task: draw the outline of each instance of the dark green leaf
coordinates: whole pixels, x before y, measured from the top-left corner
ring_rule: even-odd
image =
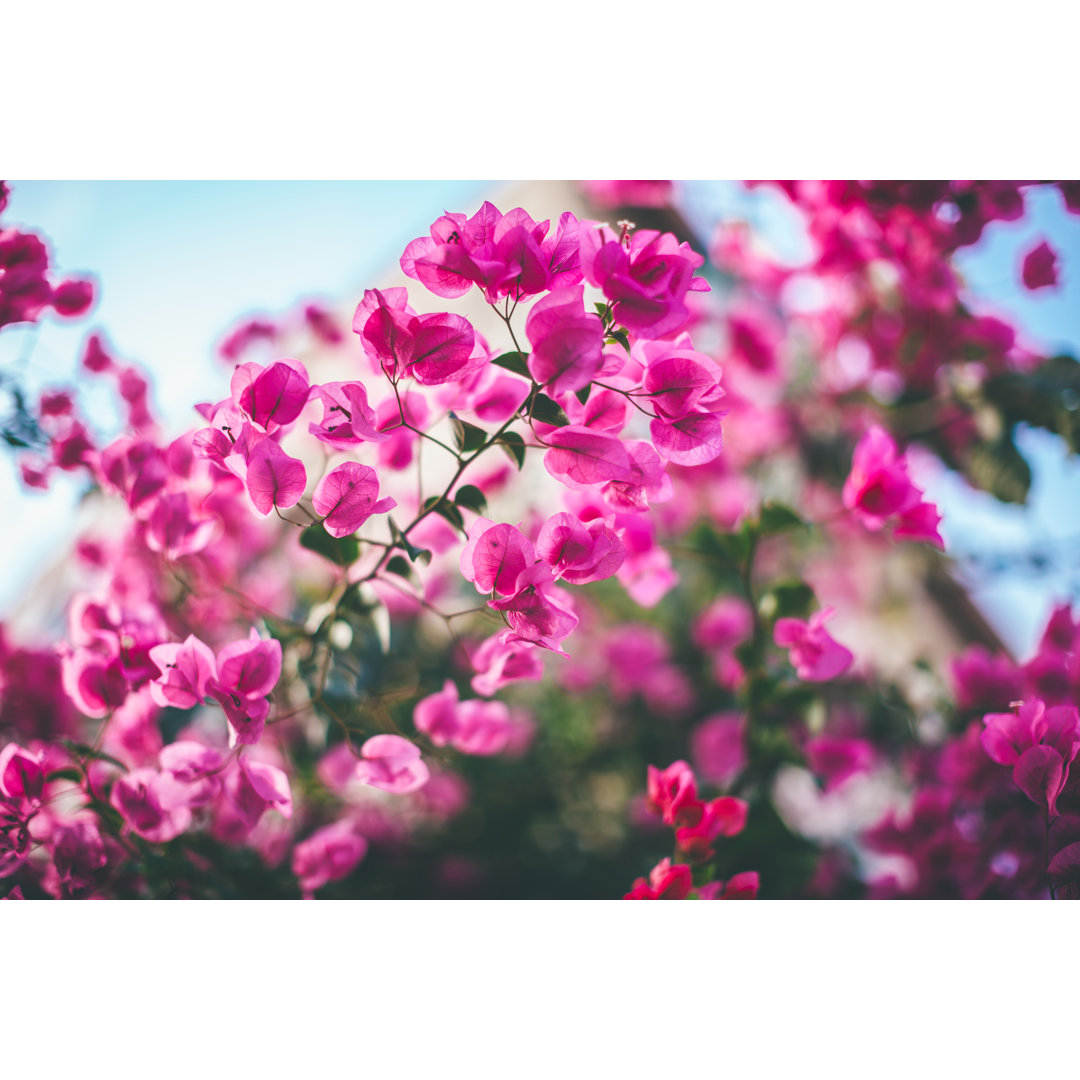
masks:
[[[81,783],[84,778],[82,773],[79,769],[72,767],[55,769],[47,774],[45,778],[46,782],[53,782],[59,780],[67,780]]]
[[[344,567],[350,565],[358,559],[360,550],[359,543],[355,535],[336,538],[326,532],[322,523],[301,530],[300,545],[304,548],[320,555],[336,565]]]
[[[124,763],[109,755],[86,744],[67,738],[61,738],[56,740],[75,757],[83,759],[101,760],[117,766],[126,772],[128,768]]]
[[[799,580],[778,581],[765,596],[772,596],[774,603],[774,618],[788,617],[807,618],[813,609],[815,602],[815,595],[813,590],[806,582]]]
[[[774,535],[806,524],[794,510],[784,504],[769,501],[765,503],[761,509],[758,524],[759,535],[766,536]]]
[[[412,568],[409,562],[403,556],[397,555],[389,559],[385,567],[386,571],[407,579],[413,576]]]
[[[531,381],[532,377],[526,363],[526,355],[516,351],[511,351],[493,359],[491,363],[526,378]]]
[[[591,390],[591,383],[586,386],[576,391],[575,395],[580,404],[585,405],[589,398]]]
[[[477,450],[487,442],[487,432],[476,426],[462,420],[451,412],[449,417],[453,432],[455,443],[460,451],[467,452]]]
[[[487,505],[485,496],[479,488],[473,485],[466,484],[459,488],[454,496],[454,500],[457,505],[472,510],[477,513],[483,513]]]
[[[537,393],[532,402],[530,409],[533,419],[551,426],[565,426],[569,425],[569,419],[562,408],[551,398],[541,393]]]
[[[424,502],[423,507],[425,511],[429,510],[440,515],[457,529],[464,531],[464,520],[459,509],[452,503],[441,496],[431,496]]]
[[[1025,503],[1031,482],[1031,469],[1010,438],[1004,438],[993,443],[985,443],[974,446],[968,455],[965,470],[968,477],[975,486],[992,494],[1001,501],[1021,504]]]
[[[610,344],[617,343],[621,345],[628,354],[631,352],[628,332],[624,329],[612,330],[605,339],[605,343]]]
[[[519,470],[523,467],[526,453],[526,448],[523,437],[516,432],[508,431],[501,434],[496,442],[518,466]]]
[[[392,537],[395,545],[403,548],[412,562],[426,565],[430,563],[432,553],[426,549],[422,549],[411,543],[397,525],[391,516],[389,520]]]

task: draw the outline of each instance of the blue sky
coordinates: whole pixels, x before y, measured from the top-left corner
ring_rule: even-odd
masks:
[[[471,210],[498,187],[494,182],[459,181],[257,182],[14,182],[4,225],[26,225],[48,236],[55,265],[64,272],[91,271],[102,287],[90,324],[105,327],[118,353],[153,370],[155,403],[174,431],[190,425],[192,403],[222,396],[222,370],[212,359],[212,346],[244,313],[283,311],[305,297],[337,300],[358,295],[396,261],[404,245],[444,210]],[[946,475],[934,481],[930,493],[943,503],[946,539],[954,550],[1018,550],[1037,540],[1062,553],[1059,571],[1037,579],[1016,572],[981,578],[972,589],[1012,647],[1022,654],[1030,647],[1053,597],[1066,597],[1078,586],[1066,539],[1080,537],[1080,467],[1055,440],[1033,431],[1020,440],[1036,470],[1029,507],[1004,507]],[[1058,191],[1038,188],[1028,193],[1028,221],[995,224],[957,260],[974,296],[1027,330],[1034,345],[1080,353],[1080,217],[1066,214]],[[47,494],[23,494],[9,467],[0,469],[0,497],[12,511],[0,544],[6,570],[0,581],[0,616],[9,611],[35,567],[65,549],[81,484],[63,481]],[[696,182],[680,185],[686,214],[697,223],[734,213],[765,229],[782,256],[795,261],[802,253],[793,217],[780,196],[747,193],[730,185]],[[11,329],[0,336],[0,369],[9,370],[34,340],[24,377],[34,386],[68,382],[89,322],[65,324],[46,318],[35,336]],[[1030,293],[1019,282],[1021,254],[1044,236],[1059,250],[1064,268],[1064,288]]]

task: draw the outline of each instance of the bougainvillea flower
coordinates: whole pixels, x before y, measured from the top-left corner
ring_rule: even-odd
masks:
[[[147,545],[150,549],[161,553],[169,560],[174,560],[203,550],[210,542],[217,527],[216,519],[194,516],[189,496],[182,491],[162,496],[155,501],[148,522],[146,538]]]
[[[379,430],[376,412],[369,406],[366,389],[361,382],[330,382],[313,387],[312,398],[323,404],[324,412],[321,424],[309,424],[309,433],[336,449],[343,450],[363,441],[384,442],[390,437],[388,433]]]
[[[248,832],[255,828],[266,811],[275,810],[286,818],[291,818],[293,813],[293,801],[288,778],[284,771],[272,764],[241,757],[237,766],[228,773],[225,783],[225,790],[236,812]]]
[[[37,802],[41,799],[44,781],[44,772],[42,767],[43,755],[39,753],[33,753],[14,743],[9,743],[0,753],[0,795],[15,801]]]
[[[166,807],[185,806],[191,809],[207,805],[217,796],[222,786],[221,773],[224,766],[224,759],[218,750],[193,740],[180,740],[163,748],[158,756],[163,778],[159,783],[159,798]]]
[[[500,639],[505,644],[526,641],[565,655],[560,647],[562,640],[572,632],[579,619],[570,608],[569,596],[564,590],[542,584],[527,584],[513,595],[502,599],[489,601],[489,606],[505,614],[510,630],[504,632]],[[550,569],[542,564],[542,572],[550,575]]]
[[[710,858],[713,853],[712,843],[720,836],[731,837],[742,831],[746,823],[749,805],[743,800],[728,796],[724,796],[704,804],[699,821],[676,828],[676,840],[679,852],[694,861]]]
[[[847,671],[854,659],[852,652],[834,640],[824,628],[823,624],[835,614],[835,609],[829,607],[813,614],[808,622],[790,617],[777,619],[774,629],[774,640],[777,645],[790,649],[789,656],[799,678],[810,683],[832,680]]]
[[[384,371],[394,380],[410,375],[424,385],[437,385],[464,378],[482,364],[485,358],[475,356],[476,335],[474,328],[465,317],[451,313],[417,315],[408,305],[406,289],[392,289],[387,291],[367,290],[354,316],[353,329],[361,336],[366,351],[381,364]]]
[[[324,528],[332,536],[340,538],[355,533],[373,514],[386,512],[398,505],[392,497],[378,499],[379,483],[375,469],[350,460],[335,468],[320,481],[314,492],[312,501],[315,510],[323,519]]]
[[[625,548],[617,533],[601,519],[595,519],[585,525],[576,516],[564,512],[552,516],[541,529],[536,546],[537,555],[551,566],[557,580],[561,578],[573,584],[580,584],[605,579],[617,573],[626,556]]]
[[[679,242],[672,234],[643,229],[631,233],[627,247],[607,226],[581,230],[581,262],[586,281],[602,290],[607,299],[614,302],[615,321],[643,337],[657,338],[677,330],[687,319],[689,312],[684,301],[687,291],[710,291],[707,281],[693,276],[695,270],[703,265],[705,257],[692,251],[688,244]]]
[[[507,524],[495,524],[482,517],[474,521],[468,533],[469,538],[460,556],[460,568],[465,579],[474,583],[479,592],[486,593],[494,591],[504,596],[512,595],[518,591],[518,582],[526,570],[537,561],[533,545],[515,526]]]
[[[659,416],[669,421],[688,415],[725,396],[719,384],[721,372],[717,364],[691,347],[688,335],[681,335],[674,347],[664,342],[643,342],[639,351],[647,366],[642,382],[642,388]]]
[[[491,696],[503,687],[517,681],[539,681],[543,676],[543,664],[541,653],[530,643],[520,641],[510,644],[503,643],[497,634],[483,641],[470,656],[471,662],[476,674],[470,683],[474,692],[483,696]]]
[[[734,875],[727,882],[717,881],[702,886],[697,890],[699,898],[705,900],[751,900],[756,898],[760,887],[759,875],[755,870]]]
[[[431,227],[429,236],[415,239],[406,248],[399,264],[406,275],[420,281],[434,294],[449,298],[463,296],[474,284],[482,288],[489,304],[507,295],[519,299],[549,289],[574,285],[582,279],[578,255],[578,223],[571,213],[563,213],[552,237],[547,237],[549,222],[536,223],[520,207],[503,214],[488,201],[470,218],[458,213],[442,215]]]
[[[691,744],[695,770],[706,780],[723,787],[730,783],[745,767],[748,761],[746,742],[745,719],[741,713],[717,713],[708,717],[697,726],[691,736]]]
[[[233,392],[239,406],[253,422],[265,430],[289,424],[297,418],[308,401],[311,386],[306,368],[297,360],[287,359],[276,362],[263,370],[258,370],[258,364],[244,364],[237,371],[238,376],[242,371],[246,377],[246,385],[238,387],[234,376]]]
[[[692,872],[689,866],[680,864],[672,865],[670,858],[665,858],[658,863],[650,873],[648,881],[644,879],[637,879],[631,892],[625,895],[623,899],[678,900],[685,899],[689,896],[692,886]]]
[[[578,390],[588,385],[603,364],[603,330],[599,317],[585,311],[582,286],[557,290],[544,297],[533,306],[526,321],[526,333],[533,348],[526,362],[535,382],[547,388],[549,393],[559,395]]]
[[[544,456],[544,466],[550,474],[572,488],[577,488],[612,481],[633,481],[634,475],[627,449],[620,439],[607,433],[576,425],[569,425],[557,429],[548,434],[546,441],[550,448]]]
[[[1057,260],[1056,253],[1045,240],[1025,254],[1022,269],[1022,279],[1026,289],[1033,290],[1056,286],[1058,282]]]
[[[456,734],[460,726],[457,715],[459,699],[457,688],[451,680],[447,679],[442,690],[419,700],[414,709],[413,718],[415,727],[429,738],[435,746],[444,746],[449,744]]]
[[[281,642],[276,639],[262,640],[253,627],[249,638],[231,642],[219,651],[216,658],[217,675],[207,682],[207,693],[220,703],[235,734],[236,741],[241,744],[254,744],[260,738],[269,709],[268,696],[281,676],[282,656]]]
[[[843,505],[855,513],[865,527],[877,532],[891,522],[895,525],[895,534],[913,539],[921,539],[945,549],[937,527],[941,517],[935,506],[923,500],[923,493],[910,479],[906,460],[899,455],[895,442],[883,428],[873,424],[861,438],[854,451],[852,468],[843,488]]]
[[[217,666],[213,651],[194,635],[190,635],[181,643],[167,643],[152,647],[149,656],[162,674],[150,683],[150,691],[154,701],[162,707],[191,708],[200,703],[207,695],[207,684],[217,676]]]
[[[721,413],[695,411],[673,420],[655,419],[650,422],[650,434],[657,453],[665,460],[677,465],[694,466],[705,464],[719,456],[722,451],[722,436]]]
[[[121,815],[132,830],[152,843],[165,843],[184,832],[192,823],[192,813],[185,807],[168,808],[161,796],[160,785],[161,773],[150,768],[134,770],[117,778],[110,794],[110,803]]]
[[[402,794],[417,790],[425,785],[431,773],[421,758],[421,751],[415,744],[399,736],[386,734],[374,736],[366,741],[361,748],[362,759],[357,763],[355,775],[361,782],[395,794]]]
[[[829,735],[821,735],[808,740],[805,747],[808,766],[814,774],[826,780],[826,792],[833,790],[849,777],[869,770],[874,765],[875,755],[872,745],[867,740]]]
[[[352,822],[342,820],[320,829],[307,839],[297,844],[293,851],[291,864],[293,873],[297,876],[303,894],[308,898],[318,889],[330,882],[344,879],[350,874],[364,857],[368,848],[367,840],[357,832]]]
[[[697,798],[696,781],[691,767],[684,761],[679,760],[662,770],[649,765],[648,772],[646,804],[651,811],[661,816],[666,825],[696,821],[700,812],[700,804]]]
[[[1037,699],[1021,704],[1016,713],[985,715],[981,741],[986,754],[998,764],[1013,765],[1013,780],[1033,802],[1044,807],[1051,818],[1058,815],[1056,803],[1068,779],[1070,766],[1080,751],[1080,713],[1075,705],[1046,706],[1043,701]]]
[[[254,507],[265,516],[276,508],[282,509],[294,506],[303,495],[307,483],[306,471],[302,462],[289,456],[274,440],[265,436],[254,437],[257,433],[252,432],[250,437],[242,441],[238,439],[225,463],[245,482]]]

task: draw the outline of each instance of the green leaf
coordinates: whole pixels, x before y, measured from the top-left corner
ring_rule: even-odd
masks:
[[[460,451],[467,452],[477,450],[486,443],[488,436],[486,431],[461,419],[451,412],[449,417],[453,432],[455,443]]]
[[[605,344],[620,344],[629,355],[631,350],[628,333],[625,329],[611,330],[605,340]]]
[[[66,738],[61,738],[56,741],[76,757],[83,759],[102,760],[119,767],[127,773],[128,768],[124,763],[113,757],[84,743]]]
[[[1021,504],[1025,503],[1032,479],[1030,467],[1010,438],[1006,437],[993,443],[985,443],[974,446],[967,457],[965,472],[975,486],[992,494],[1001,501]]]
[[[541,393],[537,393],[533,399],[530,409],[533,419],[551,426],[561,427],[569,425],[569,420],[564,411],[553,399]]]
[[[768,501],[761,508],[757,528],[760,535],[767,536],[778,534],[791,529],[805,526],[805,521],[793,510],[784,504]]]
[[[511,351],[493,359],[491,363],[528,379],[532,382],[532,376],[526,364],[526,354],[515,351]]]
[[[576,391],[575,395],[580,404],[585,405],[589,398],[592,384],[591,383]]]
[[[54,770],[47,774],[45,778],[46,782],[53,782],[59,780],[68,780],[81,783],[84,778],[82,773],[78,768],[71,767]]]
[[[360,551],[359,542],[355,536],[347,536],[336,539],[326,532],[324,525],[320,523],[301,530],[300,543],[301,547],[320,555],[336,565],[344,567],[350,565],[358,559]]]
[[[779,618],[784,617],[807,618],[813,610],[815,603],[815,595],[813,589],[804,581],[793,579],[776,582],[765,596],[773,599],[771,617]]]
[[[483,513],[487,506],[486,498],[483,492],[477,487],[473,485],[466,484],[459,488],[454,496],[454,502],[459,506],[467,508],[477,513]]]
[[[423,505],[423,510],[439,514],[452,525],[459,530],[464,531],[464,520],[459,509],[452,503],[441,496],[436,495],[428,498]]]
[[[422,549],[411,543],[390,516],[389,523],[394,544],[403,548],[412,562],[427,566],[431,560],[431,552],[426,549]]]
[[[407,579],[413,578],[413,570],[408,560],[399,555],[395,555],[386,562],[385,571]]]
[[[506,431],[499,436],[496,442],[512,460],[516,462],[519,470],[523,467],[526,453],[526,446],[521,435],[512,431]]]

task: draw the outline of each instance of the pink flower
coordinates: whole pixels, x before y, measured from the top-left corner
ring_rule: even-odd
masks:
[[[150,657],[162,674],[150,683],[150,691],[154,701],[162,707],[191,708],[200,703],[207,695],[207,684],[217,676],[217,668],[214,654],[210,648],[192,634],[181,643],[167,643],[153,647],[150,651]]]
[[[705,719],[691,734],[691,744],[695,769],[704,779],[721,786],[726,786],[745,768],[748,758],[745,742],[745,720],[741,714],[732,712],[716,714]]]
[[[981,736],[982,746],[989,757],[998,764],[1014,766],[1013,780],[1032,801],[1045,807],[1050,818],[1058,815],[1056,802],[1068,779],[1070,766],[1080,751],[1080,713],[1074,705],[1047,707],[1043,701],[1036,699],[1021,705],[1016,713],[989,714],[983,718],[985,726]]]
[[[626,553],[623,543],[616,533],[600,519],[594,519],[585,525],[574,515],[564,512],[552,516],[543,526],[537,539],[536,554],[551,566],[557,577],[576,584],[602,580],[615,574],[624,561]]]
[[[873,765],[875,757],[872,745],[864,740],[827,735],[821,735],[806,741],[807,762],[812,772],[826,779],[826,792],[833,790],[850,776],[868,771]]]
[[[580,285],[575,288],[560,289],[547,295],[533,306],[526,321],[526,333],[534,349],[528,358],[528,368],[536,382],[547,388],[549,393],[557,395],[578,390],[588,385],[603,363],[603,332],[601,322],[595,314],[586,313],[583,299],[584,287]]]
[[[726,882],[718,881],[701,886],[697,891],[700,899],[707,900],[750,900],[756,898],[760,886],[758,873],[753,871],[736,874]]]
[[[500,635],[494,635],[483,642],[471,655],[471,663],[476,674],[470,683],[474,692],[483,696],[491,696],[503,687],[517,681],[539,681],[543,675],[543,662],[537,649],[529,643],[521,642],[506,645],[500,641]]]
[[[449,298],[462,296],[475,284],[482,288],[489,304],[509,295],[517,299],[551,289],[575,285],[582,279],[578,251],[579,224],[572,214],[563,213],[552,237],[547,235],[549,222],[536,223],[520,207],[504,214],[487,201],[471,219],[459,213],[445,215],[432,224],[429,237],[417,238],[406,247],[400,262],[405,274],[418,280],[437,295]]]
[[[1058,282],[1057,259],[1054,250],[1044,240],[1026,254],[1023,261],[1022,278],[1024,286],[1030,290],[1056,286]]]
[[[873,531],[879,531],[892,520],[896,536],[925,540],[944,550],[944,543],[938,531],[940,515],[934,505],[923,500],[923,492],[910,480],[906,460],[899,456],[895,442],[880,426],[872,425],[860,440],[854,451],[852,468],[843,488],[843,504],[855,513],[865,527]]]
[[[260,738],[269,709],[268,696],[281,676],[282,656],[281,642],[275,639],[262,640],[253,627],[248,638],[232,642],[219,651],[217,658],[217,674],[206,683],[207,693],[220,703],[235,734],[236,741],[241,744],[253,744]]]
[[[345,450],[363,441],[384,442],[390,438],[389,434],[379,430],[376,412],[369,406],[366,389],[361,382],[332,382],[313,387],[312,398],[323,404],[324,414],[321,424],[309,424],[309,433],[336,449]]]
[[[292,818],[293,804],[288,777],[280,768],[265,762],[254,761],[241,756],[238,767],[229,773],[225,782],[225,791],[244,828],[250,833],[267,810],[276,810],[285,818]]]
[[[687,762],[679,760],[662,770],[648,765],[647,806],[654,813],[661,815],[663,822],[668,825],[696,820],[701,806],[697,798],[696,783],[693,772]]]
[[[746,823],[749,805],[744,801],[730,796],[725,796],[713,800],[703,805],[700,820],[695,823],[678,827],[675,834],[679,852],[694,861],[710,858],[713,853],[712,844],[720,836],[731,837],[742,831]]]
[[[830,607],[811,615],[809,622],[793,618],[782,618],[777,620],[774,629],[774,640],[776,645],[790,649],[790,659],[800,679],[811,682],[828,681],[846,672],[854,660],[853,653],[833,639],[822,626],[836,611]]]
[[[377,735],[367,740],[361,748],[362,760],[356,764],[356,777],[363,783],[397,794],[404,794],[423,787],[430,775],[427,765],[422,761],[420,748],[400,736],[392,735]]]
[[[348,821],[338,821],[317,831],[310,838],[295,845],[292,857],[292,870],[299,880],[301,889],[306,898],[310,898],[315,891],[330,882],[345,879],[365,856],[368,846],[367,840],[356,831],[352,823]]]
[[[310,389],[309,379],[306,369],[298,360],[287,359],[276,362],[262,371],[254,364],[244,364],[237,372],[238,376],[242,371],[247,376],[246,385],[238,384],[234,377],[232,390],[240,407],[257,425],[266,430],[289,424],[299,416],[308,400]]]
[[[545,437],[551,447],[544,456],[544,466],[552,476],[573,488],[613,481],[634,481],[634,473],[626,447],[617,436],[575,425],[570,425],[555,429]]]
[[[132,771],[119,777],[114,783],[110,796],[110,803],[121,815],[132,830],[152,843],[165,843],[182,833],[191,825],[192,817],[190,810],[181,806],[170,806],[168,797],[163,798],[162,774],[153,769],[146,768]]]
[[[238,439],[231,454],[226,458],[226,463],[245,482],[253,504],[260,514],[267,515],[273,510],[292,507],[301,499],[306,486],[306,471],[302,462],[289,456],[273,439],[253,432],[247,439]]]
[[[323,517],[325,530],[332,536],[340,538],[354,533],[374,514],[387,512],[398,504],[390,497],[378,499],[379,481],[374,469],[350,460],[335,468],[322,479],[315,489],[312,500],[315,511]]]
[[[14,743],[9,743],[0,753],[0,796],[19,802],[37,803],[41,800],[44,781],[44,773],[42,767],[43,757],[42,753],[32,753]]]
[[[469,539],[460,555],[460,568],[465,579],[474,583],[478,591],[484,593],[497,592],[504,596],[513,595],[519,589],[518,580],[536,561],[533,545],[517,528],[508,524],[493,524],[487,519],[481,517],[474,522],[469,531]]]
[[[680,244],[672,234],[643,229],[630,234],[626,247],[608,227],[581,230],[581,257],[584,274],[589,283],[602,289],[606,297],[613,302],[616,321],[642,337],[658,338],[677,330],[687,321],[689,311],[684,302],[687,291],[708,291],[709,287],[703,278],[693,278],[694,270],[703,265],[704,257],[692,251],[687,243]]]
[[[159,784],[159,795],[164,806],[194,808],[207,805],[215,799],[222,787],[220,775],[224,766],[224,759],[216,749],[191,740],[180,740],[163,748],[158,756],[164,779]]]
[[[415,707],[413,719],[416,728],[428,736],[435,746],[444,746],[449,744],[458,732],[460,725],[457,715],[457,709],[459,698],[456,686],[451,680],[447,679],[442,690],[420,700]]]
[[[648,881],[637,879],[631,892],[625,895],[624,899],[677,900],[685,899],[689,896],[692,886],[692,872],[689,866],[680,864],[672,865],[670,858],[665,858],[658,863],[650,873]]]

